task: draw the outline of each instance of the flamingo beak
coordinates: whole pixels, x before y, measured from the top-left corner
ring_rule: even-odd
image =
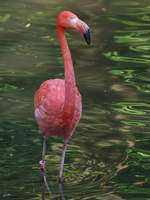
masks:
[[[84,34],[85,42],[86,40],[87,44],[90,44],[91,40],[90,37],[90,33],[89,29],[87,29]]]

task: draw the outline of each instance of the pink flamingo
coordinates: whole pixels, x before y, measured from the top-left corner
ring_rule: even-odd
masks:
[[[81,32],[85,39],[88,44],[90,44],[90,34],[88,25],[79,19],[76,15],[69,11],[64,11],[60,13],[57,19],[57,27],[60,44],[61,49],[64,61],[64,66],[65,80],[59,79],[48,80],[41,84],[40,88],[36,92],[34,97],[35,117],[41,132],[43,134],[44,140],[43,144],[42,161],[41,163],[43,168],[45,168],[45,161],[46,141],[49,136],[60,136],[64,137],[64,144],[61,161],[59,173],[59,182],[61,182],[62,178],[63,169],[66,149],[68,140],[72,136],[73,132],[79,121],[81,116],[82,109],[81,96],[76,86],[74,71],[73,67],[71,54],[66,40],[65,33],[66,28],[72,29],[76,29]]]

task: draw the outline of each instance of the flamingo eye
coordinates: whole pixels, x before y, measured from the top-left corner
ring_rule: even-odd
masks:
[[[76,27],[76,23],[78,19],[79,18],[68,18],[70,17],[66,18],[71,22],[74,27]]]

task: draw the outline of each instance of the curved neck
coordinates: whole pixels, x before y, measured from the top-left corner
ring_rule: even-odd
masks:
[[[59,40],[60,42],[60,46],[61,48],[64,61],[64,65],[65,81],[65,98],[64,111],[70,115],[72,113],[73,113],[75,106],[75,97],[76,83],[75,78],[73,65],[72,60],[71,54],[69,49],[65,35],[65,31],[64,28],[58,25],[57,27]]]

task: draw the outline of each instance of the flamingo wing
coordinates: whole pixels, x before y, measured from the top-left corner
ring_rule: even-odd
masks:
[[[43,135],[47,135],[48,136],[53,135],[57,135],[57,132],[59,132],[59,127],[62,126],[62,120],[63,108],[65,96],[64,97],[65,91],[65,87],[64,80],[60,79],[55,79],[53,80],[48,80],[44,82],[36,92],[34,97],[35,117],[37,121],[41,131]]]
[[[61,79],[55,79],[51,80],[48,80],[44,82],[36,92],[34,97],[35,117],[39,126],[40,130],[44,136],[62,136],[65,138],[69,138],[72,134],[80,118],[82,109],[81,106],[81,97],[79,92],[77,88],[76,89],[76,102],[75,109],[73,117],[71,121],[67,120],[66,119],[65,117],[63,107],[64,109],[65,95],[65,81]]]

